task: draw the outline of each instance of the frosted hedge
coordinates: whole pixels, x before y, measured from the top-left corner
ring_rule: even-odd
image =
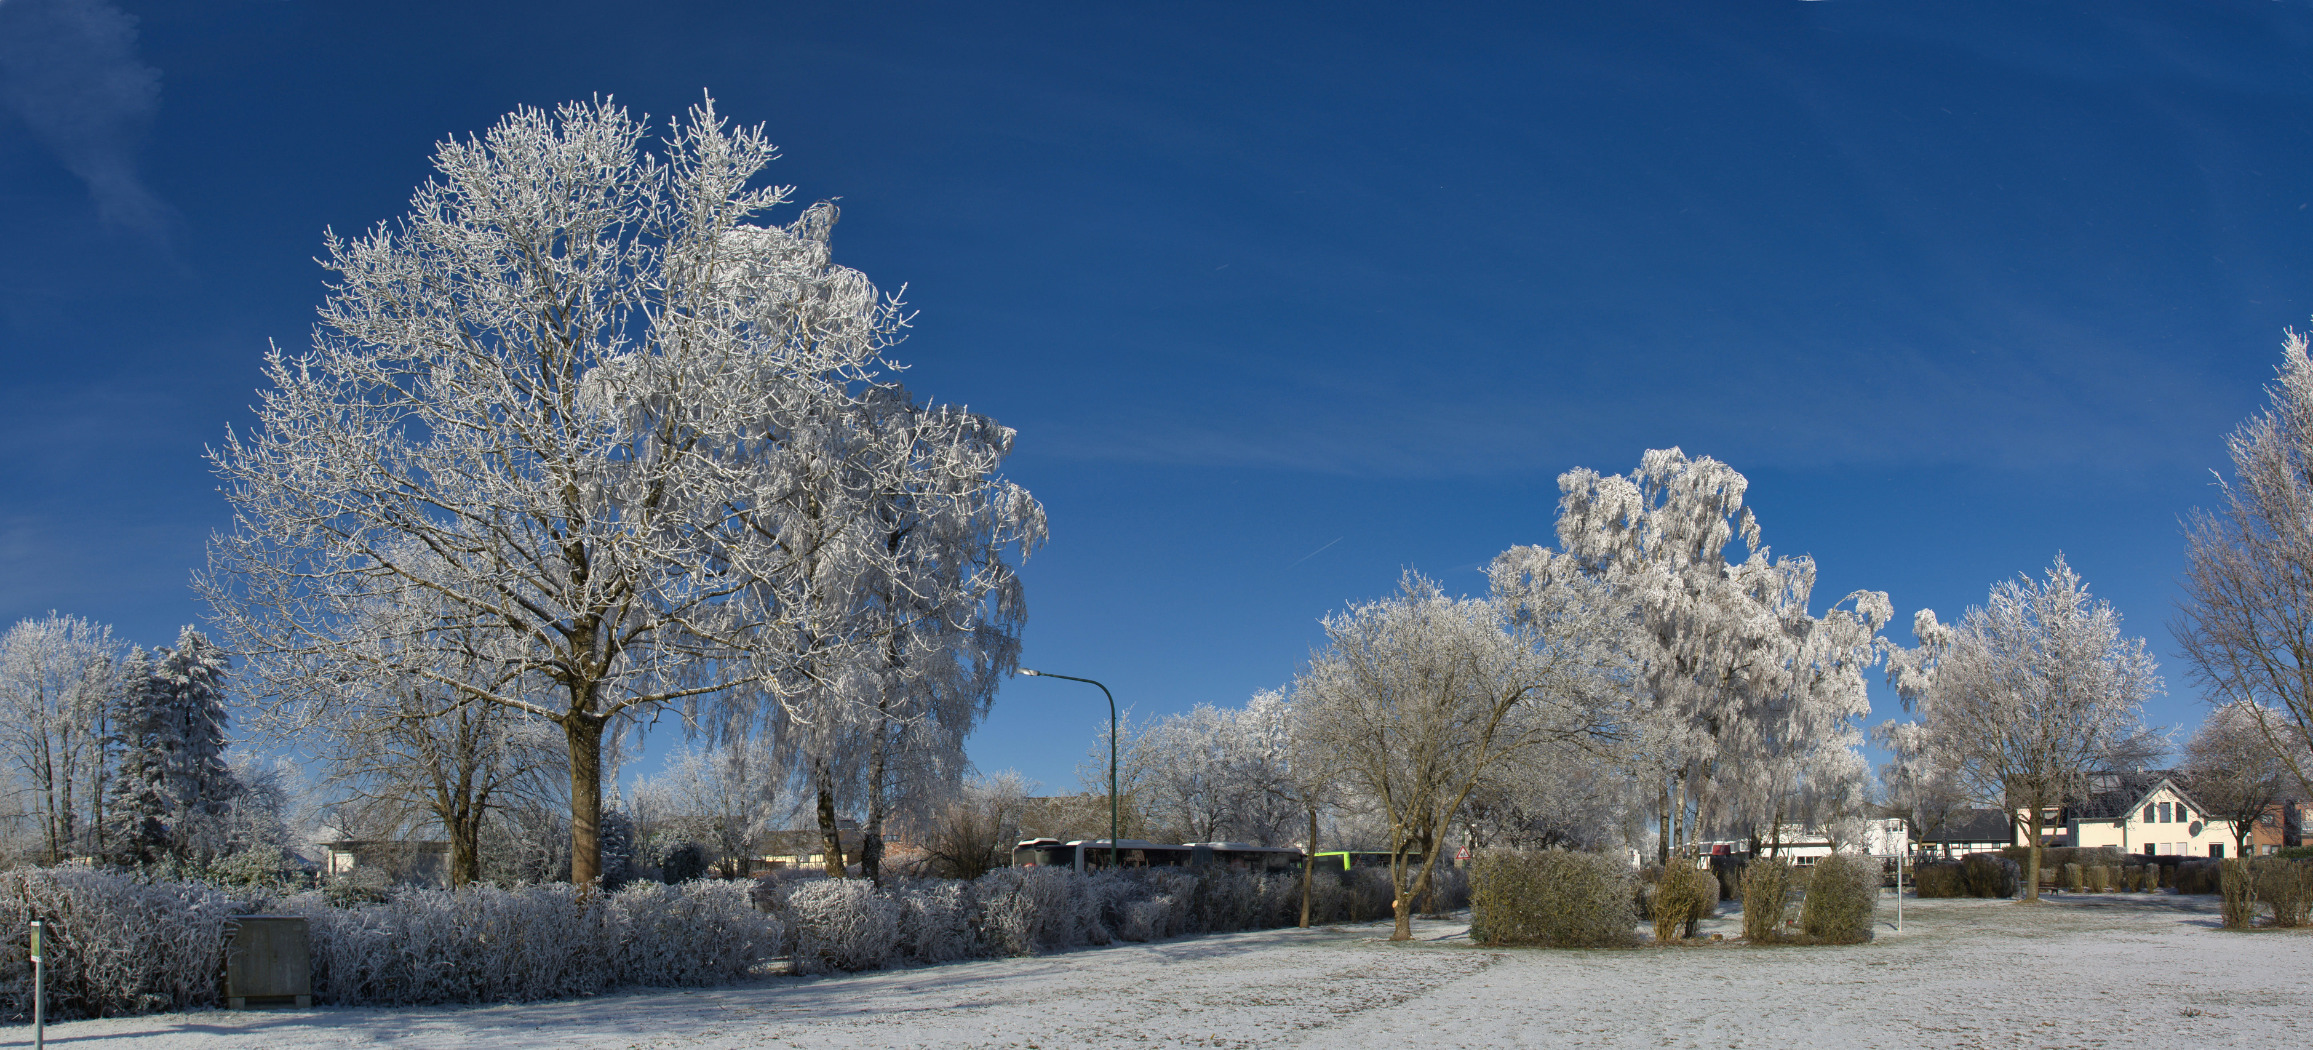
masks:
[[[1083,875],[1052,869],[999,869],[973,881],[895,880],[880,888],[863,881],[643,883],[609,893],[582,893],[570,885],[397,890],[376,901],[338,905],[319,892],[282,897],[105,871],[50,869],[0,873],[0,1017],[26,1020],[32,1003],[24,930],[35,917],[52,922],[49,1015],[60,1019],[196,1008],[218,1005],[230,916],[254,913],[298,915],[308,919],[316,1000],[344,1006],[517,1001],[588,996],[626,987],[704,986],[740,980],[785,957],[796,972],[854,971],[1060,951],[1084,946],[1291,925],[1300,919],[1300,883],[1294,876],[1175,869]],[[1315,919],[1324,922],[1381,917],[1387,901],[1373,901],[1376,878],[1320,875]]]

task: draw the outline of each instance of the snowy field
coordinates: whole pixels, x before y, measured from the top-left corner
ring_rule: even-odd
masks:
[[[50,1045],[77,1050],[323,1050],[346,1047],[515,1048],[1004,1047],[1323,1047],[1530,1046],[1621,1047],[1954,1047],[2313,1047],[2313,936],[2300,932],[2229,933],[2218,928],[2213,897],[2064,896],[2038,908],[1977,899],[1907,902],[1903,933],[1883,922],[1878,942],[1854,947],[1756,949],[1728,943],[1625,951],[1488,950],[1470,946],[1462,923],[1422,922],[1417,945],[1389,946],[1386,925],[1258,932],[1084,950],[1060,955],[825,978],[770,978],[744,986],[510,1006],[189,1013],[51,1025]],[[30,1030],[10,1028],[0,1046],[30,1046]],[[1703,932],[1737,933],[1737,921],[1723,916]]]

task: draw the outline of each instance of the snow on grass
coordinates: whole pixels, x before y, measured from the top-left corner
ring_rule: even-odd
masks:
[[[1459,922],[1417,922],[1417,944],[1386,944],[1387,924],[1245,933],[847,976],[769,979],[714,990],[641,992],[568,1002],[404,1009],[333,1008],[241,1014],[210,1011],[52,1025],[51,1041],[80,1050],[269,1050],[389,1047],[491,1050],[808,1047],[1260,1047],[1301,1044],[1331,1048],[1431,1046],[1993,1047],[2092,1046],[2276,1047],[2313,1045],[2313,935],[2291,931],[2241,933],[2218,930],[2214,897],[2065,895],[2039,906],[1971,899],[1908,902],[1902,934],[1884,908],[1877,942],[1845,947],[1752,947],[1731,943],[1625,950],[1500,950],[1471,947]],[[1701,931],[1738,934],[1741,924],[1724,912]],[[0,1047],[29,1045],[28,1029],[0,1029]]]

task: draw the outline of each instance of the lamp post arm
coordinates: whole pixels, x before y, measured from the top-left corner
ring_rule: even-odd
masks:
[[[1118,721],[1117,710],[1113,695],[1104,684],[1092,679],[1025,669],[1019,672],[1027,676],[1056,678],[1094,685],[1102,691],[1107,700],[1111,717],[1110,734],[1111,756],[1109,783],[1111,807],[1111,871],[1120,870],[1118,771]]]

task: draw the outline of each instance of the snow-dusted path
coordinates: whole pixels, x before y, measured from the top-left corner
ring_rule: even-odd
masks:
[[[2087,896],[2030,908],[2005,902],[1936,901],[1907,904],[1906,931],[1860,947],[1755,949],[1734,945],[1607,952],[1500,951],[1471,948],[1454,923],[1423,923],[1418,945],[1387,946],[1384,926],[1252,933],[836,978],[786,979],[700,992],[649,992],[573,1002],[505,1006],[181,1014],[52,1025],[50,1044],[72,1050],[319,1050],[353,1047],[561,1050],[565,1048],[948,1047],[1322,1046],[1326,1048],[1468,1046],[1735,1047],[1963,1047],[2313,1047],[2313,934],[2221,932],[2209,898]],[[29,1045],[28,1029],[0,1034],[0,1047]],[[1705,928],[1732,933],[1732,920]]]

